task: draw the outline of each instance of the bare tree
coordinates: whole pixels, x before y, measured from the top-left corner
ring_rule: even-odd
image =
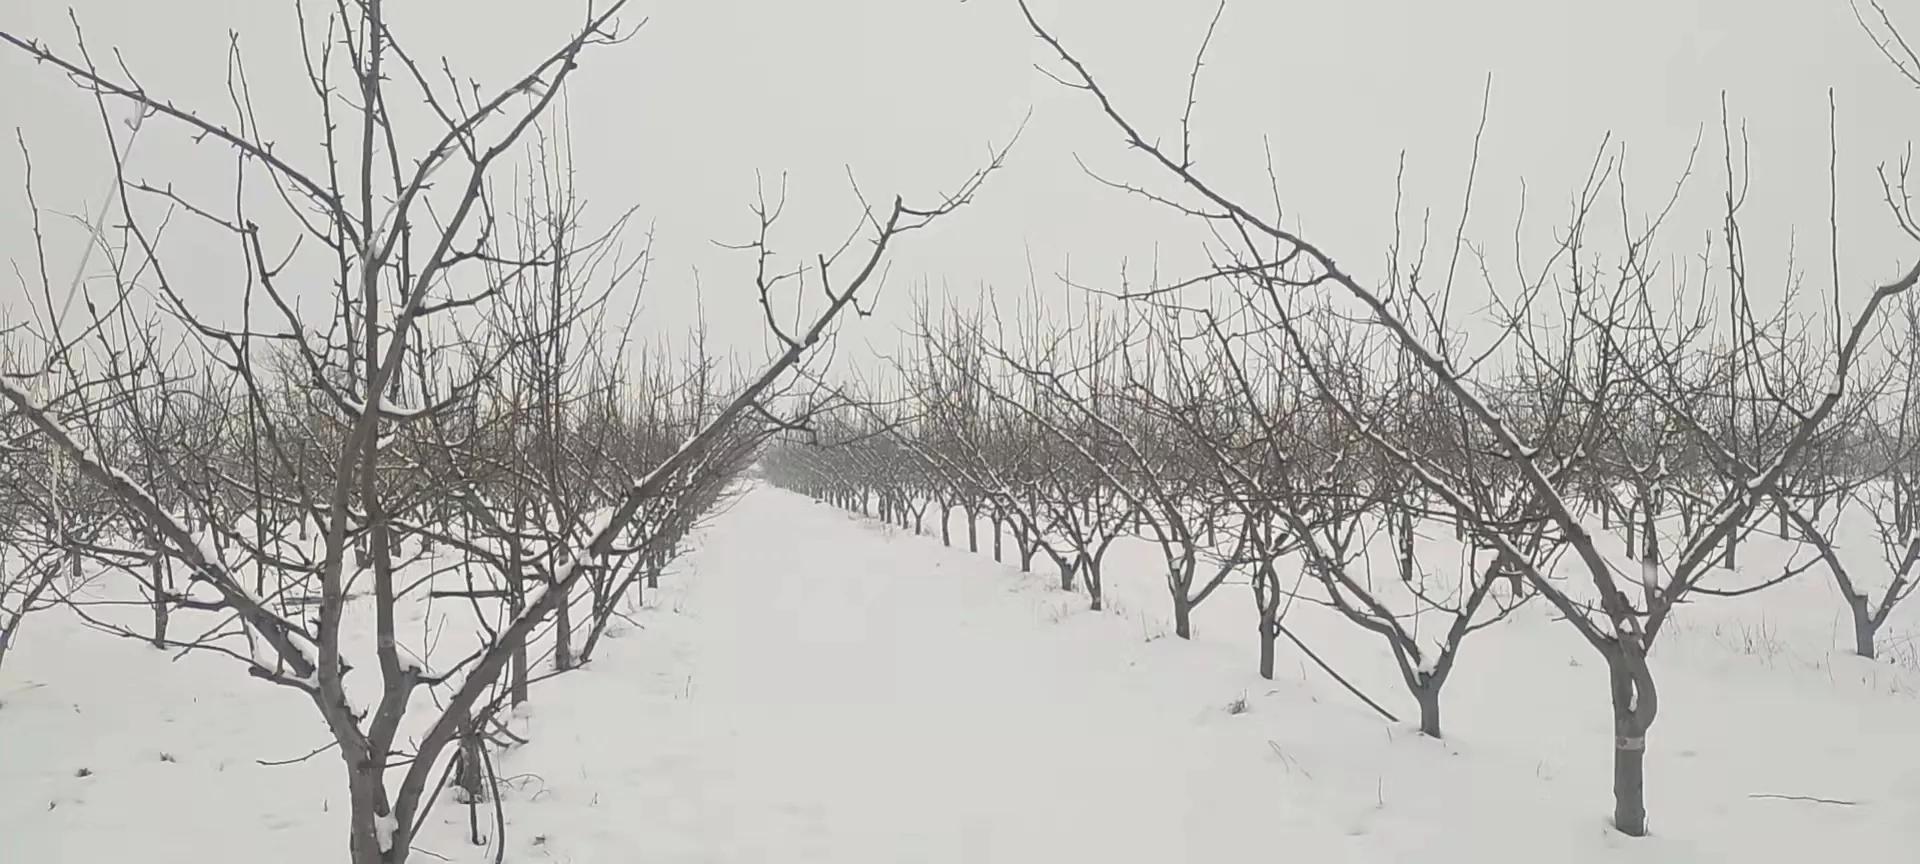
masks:
[[[366,863],[405,861],[450,771],[449,745],[466,741],[500,695],[501,672],[613,562],[687,528],[697,508],[715,503],[713,479],[740,467],[755,424],[773,421],[792,370],[818,347],[841,315],[879,285],[892,242],[966,204],[1006,151],[929,207],[864,204],[845,245],[782,270],[768,243],[785,201],[757,206],[758,236],[742,247],[760,263],[754,286],[776,348],[654,466],[594,492],[592,503],[547,503],[577,527],[520,560],[534,578],[518,609],[495,624],[477,607],[474,638],[451,663],[404,646],[400,625],[414,604],[432,604],[434,576],[408,576],[430,540],[485,566],[491,585],[507,584],[515,561],[485,540],[521,530],[486,523],[484,506],[460,508],[486,529],[467,533],[430,522],[480,497],[481,461],[429,451],[463,450],[480,442],[451,436],[485,428],[486,385],[523,344],[547,349],[531,380],[545,392],[545,439],[565,449],[576,434],[562,419],[569,363],[590,354],[558,334],[571,317],[568,269],[591,268],[595,252],[573,239],[571,201],[552,198],[534,248],[516,248],[503,238],[489,183],[550,109],[592,49],[621,43],[635,31],[618,23],[624,0],[591,10],[568,39],[514,82],[494,90],[431,73],[396,40],[379,0],[342,6],[319,35],[302,33],[302,54],[322,132],[319,158],[303,168],[273,150],[259,126],[238,47],[229,62],[234,124],[222,125],[147,90],[124,68],[102,70],[82,37],[71,53],[3,31],[0,41],[70,78],[92,97],[111,150],[130,268],[201,351],[200,368],[219,368],[249,407],[248,459],[262,458],[282,482],[269,489],[215,468],[208,483],[160,476],[159,488],[191,498],[190,510],[267,497],[277,509],[318,530],[304,543],[271,526],[265,543],[225,521],[191,521],[89,440],[104,428],[92,417],[70,417],[31,387],[46,374],[0,378],[0,397],[175,559],[191,584],[183,604],[229,622],[192,637],[164,636],[168,646],[229,655],[256,677],[304,695],[326,723],[346,770],[350,858]],[[233,151],[238,179],[285,206],[269,220],[255,196],[194,190],[136,179],[120,156],[127,140],[114,110],[125,109]],[[168,278],[159,229],[175,214],[228,237],[244,258],[242,316],[230,324],[185,301]],[[473,323],[512,299],[520,276],[543,271],[547,304],[532,333],[475,334]],[[302,315],[293,286],[316,272],[332,272],[331,314],[321,325]],[[393,115],[403,101],[423,103],[435,130],[427,146],[405,150]],[[75,340],[54,333],[43,346],[60,363],[84,369]],[[774,294],[792,291],[812,300],[791,322],[775,314]],[[553,493],[571,480],[557,463],[527,471]],[[119,348],[112,334],[95,328],[84,336],[107,354]],[[434,689],[438,708],[419,717],[415,692]],[[289,376],[275,379],[262,366],[269,357]],[[635,520],[659,533],[634,541]],[[569,627],[559,627],[553,644],[570,645]],[[56,291],[42,275],[49,316]],[[432,457],[441,470],[415,470]],[[267,579],[243,577],[256,564]]]
[[[1593,284],[1596,265],[1581,255],[1586,216],[1611,167],[1600,161],[1576,203],[1575,215],[1548,267],[1564,266],[1576,282],[1561,319],[1572,323],[1552,339],[1511,324],[1497,345],[1517,346],[1522,357],[1561,356],[1589,362],[1590,381],[1575,379],[1572,365],[1557,373],[1564,395],[1554,401],[1579,409],[1564,420],[1551,411],[1532,417],[1510,413],[1476,377],[1480,355],[1466,355],[1444,329],[1416,326],[1430,310],[1447,308],[1452,277],[1432,296],[1416,280],[1377,289],[1362,284],[1313,243],[1283,225],[1281,214],[1248,207],[1196,173],[1188,111],[1177,144],[1163,144],[1144,134],[1120,110],[1092,73],[1022,5],[1031,29],[1067,69],[1056,79],[1089,95],[1132,147],[1180,185],[1180,198],[1111,180],[1109,184],[1204,221],[1232,256],[1228,263],[1198,278],[1231,282],[1266,300],[1269,313],[1287,325],[1298,350],[1308,344],[1294,316],[1300,294],[1324,286],[1356,306],[1360,319],[1376,326],[1454,403],[1468,424],[1474,444],[1511,471],[1524,498],[1567,547],[1592,587],[1592,600],[1569,593],[1501,522],[1501,511],[1439,458],[1366,423],[1350,404],[1341,407],[1369,438],[1409,470],[1508,566],[1516,566],[1608,664],[1615,725],[1615,827],[1630,836],[1645,834],[1644,743],[1659,706],[1647,653],[1660,626],[1702,574],[1709,555],[1750,521],[1753,506],[1779,484],[1844,397],[1881,304],[1913,287],[1920,268],[1877,288],[1850,324],[1838,319],[1820,398],[1799,408],[1791,433],[1760,462],[1728,461],[1739,473],[1738,492],[1713,503],[1662,577],[1652,555],[1642,557],[1643,603],[1633,601],[1568,495],[1585,447],[1612,393],[1633,389],[1653,395],[1671,417],[1686,418],[1665,389],[1636,369],[1615,366],[1627,338],[1652,340],[1656,356],[1690,349],[1694,331],[1673,326],[1632,301],[1652,279],[1648,245],[1665,213],[1647,220],[1646,231],[1628,230],[1612,291]],[[1547,280],[1524,275],[1521,290],[1510,301],[1510,322],[1530,321]],[[1320,375],[1315,385],[1340,405],[1340,389]]]

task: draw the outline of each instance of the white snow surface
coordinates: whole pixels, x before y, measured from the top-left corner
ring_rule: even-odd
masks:
[[[394,836],[399,829],[397,819],[391,815],[382,815],[375,816],[374,825],[378,847],[381,851],[388,851],[392,849]]]
[[[771,488],[756,488],[694,538],[632,627],[621,621],[588,669],[535,686],[533,704],[512,721],[533,743],[500,756],[508,777],[506,860],[520,862],[1194,862],[1274,857],[1313,862],[1784,862],[1909,859],[1920,843],[1920,671],[1845,656],[1846,626],[1830,589],[1818,577],[1738,601],[1689,604],[1655,651],[1662,714],[1647,741],[1652,838],[1627,839],[1608,828],[1611,735],[1602,665],[1570,629],[1537,606],[1470,638],[1444,694],[1446,741],[1380,720],[1282,642],[1276,681],[1254,675],[1254,615],[1243,589],[1223,590],[1196,611],[1194,640],[1172,638],[1157,555],[1146,541],[1123,541],[1109,557],[1107,614],[1051,587],[1054,575],[992,564],[986,525],[978,556],[891,528]],[[287,767],[255,762],[300,756],[328,740],[320,720],[301,694],[251,679],[230,659],[174,655],[97,634],[55,610],[30,619],[0,675],[0,860],[161,864],[221,861],[338,862],[346,857],[345,773],[331,751]],[[1382,643],[1323,609],[1297,603],[1288,624],[1406,721],[1417,716]],[[456,862],[493,861],[493,847],[466,841],[466,808],[443,797],[415,846]],[[1858,802],[1850,806],[1751,797],[1757,794],[1820,796]],[[1742,554],[1769,569],[1759,546]]]

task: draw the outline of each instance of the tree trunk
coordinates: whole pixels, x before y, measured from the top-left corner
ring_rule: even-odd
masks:
[[[941,537],[943,546],[950,548],[952,544],[951,539],[951,533],[950,518],[952,507],[943,504],[940,508],[940,517]]]
[[[1411,584],[1414,577],[1414,521],[1412,512],[1408,510],[1399,514],[1399,558],[1400,576],[1403,582]]]
[[[1636,837],[1645,836],[1647,832],[1644,794],[1645,786],[1644,763],[1646,730],[1639,727],[1634,718],[1634,686],[1631,674],[1625,667],[1625,660],[1609,660],[1609,664],[1616,738],[1614,752],[1614,826],[1624,834]]]
[[[382,864],[405,860],[404,846],[396,856],[380,848],[380,831],[377,826],[380,819],[381,774],[363,754],[348,761],[350,854],[353,864]],[[396,829],[388,839],[393,846],[400,847],[407,842],[401,831]]]
[[[151,643],[154,648],[163,649],[166,644],[169,620],[169,610],[167,598],[168,582],[165,572],[171,568],[156,544],[150,560],[150,575],[153,593],[152,604],[154,631]]]
[[[1098,612],[1103,611],[1103,587],[1100,570],[1098,563],[1089,559],[1082,562],[1085,567],[1085,573],[1082,580],[1086,587],[1089,595],[1091,611]]]
[[[483,764],[480,754],[480,741],[473,731],[470,718],[460,724],[454,783],[466,796],[465,801],[470,804],[483,800],[485,793]],[[482,842],[477,833],[471,839],[477,846]]]
[[[992,519],[993,533],[993,558],[996,563],[1001,563],[1003,559],[1003,520],[997,516]]]
[[[1175,635],[1182,639],[1191,639],[1191,617],[1192,603],[1184,588],[1178,590],[1172,595],[1175,630]]]
[[[1263,679],[1272,680],[1274,676],[1275,649],[1279,631],[1278,623],[1272,613],[1262,611],[1259,628],[1260,634],[1259,674]]]
[[[1875,642],[1875,633],[1877,627],[1868,604],[1869,599],[1865,594],[1853,593],[1846,598],[1852,615],[1856,642],[1855,653],[1863,658],[1874,659],[1876,655]]]
[[[570,637],[570,599],[562,592],[554,608],[555,667],[557,671],[566,671],[572,669],[574,665]],[[563,587],[561,583],[550,576],[548,591],[562,591]]]
[[[22,605],[22,611],[9,620],[5,617],[4,610],[0,610],[0,667],[4,667],[4,662],[15,631],[19,628],[24,621],[26,613],[26,607]],[[5,565],[5,555],[0,553],[0,567]]]
[[[1072,561],[1063,559],[1058,564],[1060,575],[1060,590],[1068,592],[1073,591],[1075,566]]]
[[[507,577],[508,583],[509,609],[512,617],[517,619],[525,610],[525,589],[522,545],[518,539],[525,526],[525,515],[523,507],[515,505],[512,532],[508,540],[509,556]],[[516,706],[526,702],[528,697],[528,657],[527,640],[523,639],[518,641],[511,659],[510,681],[511,687],[511,703]]]
[[[973,507],[966,507],[964,511],[967,522],[968,552],[978,553],[979,549],[978,542],[977,515]]]
[[[14,631],[20,626],[24,619],[24,615],[15,617],[11,622],[0,621],[0,666],[4,666],[4,662],[9,648]]]
[[[1420,710],[1420,732],[1425,736],[1436,739],[1441,739],[1440,688],[1437,684],[1428,683],[1412,689]]]

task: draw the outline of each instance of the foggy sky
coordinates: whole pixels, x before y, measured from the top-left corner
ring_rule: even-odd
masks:
[[[1836,98],[1843,293],[1856,300],[1917,253],[1885,215],[1874,167],[1897,158],[1916,131],[1920,94],[1891,70],[1842,0],[1626,0],[1608,3],[1525,0],[1313,2],[1230,2],[1202,76],[1195,120],[1200,171],[1257,202],[1267,199],[1261,146],[1273,148],[1288,219],[1365,281],[1381,279],[1398,161],[1405,152],[1408,226],[1429,206],[1435,245],[1454,230],[1482,89],[1491,74],[1492,100],[1470,233],[1497,263],[1509,261],[1522,184],[1533,238],[1554,227],[1605,134],[1624,147],[1627,190],[1637,212],[1663,201],[1700,139],[1691,190],[1668,238],[1673,255],[1695,252],[1718,223],[1721,93],[1751,142],[1747,240],[1758,291],[1779,291],[1791,238],[1810,290],[1827,290],[1827,88]],[[1025,137],[974,207],[899,246],[877,316],[857,323],[846,339],[890,349],[908,312],[908,292],[922,280],[967,302],[988,290],[1010,299],[1026,287],[1029,254],[1050,297],[1067,296],[1053,275],[1071,258],[1074,278],[1093,282],[1159,257],[1167,271],[1194,260],[1198,235],[1175,219],[1092,183],[1074,156],[1118,177],[1161,181],[1079,95],[1032,70],[1052,58],[1027,32],[1013,0],[656,0],[635,3],[627,23],[650,18],[633,42],[588,53],[570,91],[581,187],[602,219],[631,207],[656,230],[656,266],[645,305],[648,327],[679,333],[692,318],[695,269],[720,343],[754,349],[760,344],[748,259],[713,245],[747,238],[756,172],[773,182],[785,172],[792,202],[779,249],[808,257],[845,235],[857,213],[846,179],[849,168],[870,197],[925,201],[959,182],[1032,111]],[[318,138],[311,95],[304,90],[291,0],[78,0],[72,4],[97,55],[114,46],[150,91],[225,118],[228,31],[237,31],[266,134],[295,154]],[[31,145],[42,206],[73,212],[96,206],[108,175],[92,101],[53,72],[0,51],[0,253],[30,273],[32,260],[14,127]],[[1168,141],[1176,136],[1188,68],[1214,4],[1210,1],[1035,0],[1036,12],[1085,60],[1137,122]],[[417,57],[446,56],[456,70],[497,86],[509,82],[578,23],[583,4],[463,0],[388,0],[393,29]],[[134,174],[215,193],[230,186],[231,156],[163,124],[144,132]],[[183,238],[175,280],[190,301],[216,309],[237,291],[219,250]],[[72,47],[66,2],[12,0],[0,5],[0,29]],[[49,225],[56,283],[72,270],[79,232],[58,220]],[[18,315],[19,283],[0,281],[0,315]],[[1920,12],[1905,23],[1920,36]]]

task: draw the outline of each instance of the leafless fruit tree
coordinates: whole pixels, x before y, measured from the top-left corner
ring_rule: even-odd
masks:
[[[0,371],[0,397],[45,453],[73,467],[77,482],[48,500],[65,508],[86,489],[173,573],[147,581],[156,614],[196,617],[135,635],[172,648],[229,655],[255,676],[311,700],[346,768],[350,860],[394,864],[406,859],[450,773],[473,773],[475,745],[503,700],[524,697],[529,649],[545,639],[561,672],[590,656],[626,588],[649,579],[771,432],[804,422],[811,379],[793,373],[828,338],[837,319],[882,284],[892,243],[967,204],[1006,150],[929,206],[866,202],[842,246],[791,265],[770,246],[785,198],[758,202],[754,237],[743,245],[774,350],[736,381],[714,381],[709,357],[694,358],[691,408],[671,417],[632,410],[612,286],[637,289],[646,261],[617,244],[624,216],[593,232],[572,189],[559,110],[569,81],[595,51],[629,39],[621,0],[591,6],[570,37],[506,87],[487,88],[410,54],[389,25],[382,0],[341,3],[319,26],[300,8],[300,47],[320,143],[302,153],[274,147],[259,122],[238,42],[228,58],[231,122],[219,122],[146,89],[123,64],[101,65],[75,22],[73,49],[2,31],[0,42],[75,83],[96,107],[117,190],[110,227],[94,233],[117,277],[106,297],[80,286],[92,320],[38,329],[32,360]],[[232,185],[211,189],[142,178],[126,151],[142,126],[176,131],[233,157]],[[163,247],[177,220],[231,248],[238,316],[195,304],[173,279]],[[129,336],[122,310],[148,294],[183,337],[184,360]],[[48,321],[63,319],[61,294],[42,263],[35,288]],[[496,186],[531,141],[533,174],[508,197]],[[469,632],[441,641],[446,621],[464,608]],[[186,431],[176,436],[160,412],[178,413]]]
[[[1091,98],[1130,145],[1180,190],[1167,194],[1112,180],[1109,185],[1202,221],[1217,240],[1219,267],[1196,278],[1234,286],[1279,325],[1320,391],[1367,439],[1407,470],[1502,567],[1516,567],[1607,663],[1615,729],[1615,827],[1630,836],[1646,834],[1643,751],[1659,705],[1647,654],[1662,624],[1785,478],[1850,393],[1883,305],[1913,287],[1919,268],[1875,288],[1856,315],[1835,316],[1811,399],[1794,401],[1786,434],[1767,438],[1751,455],[1716,447],[1697,391],[1666,375],[1707,350],[1710,330],[1650,302],[1656,284],[1671,278],[1650,265],[1653,241],[1668,209],[1627,226],[1610,262],[1588,246],[1593,206],[1614,175],[1604,147],[1545,266],[1519,272],[1503,296],[1504,326],[1490,347],[1467,349],[1445,324],[1454,267],[1440,287],[1403,277],[1397,255],[1386,286],[1366,286],[1310,240],[1287,228],[1278,208],[1250,206],[1196,171],[1189,109],[1173,144],[1156,140],[1133,123],[1090,70],[1022,4],[1030,27],[1058,63],[1057,80]],[[1572,495],[1593,443],[1619,419],[1657,430],[1673,428],[1710,451],[1727,493],[1707,502],[1671,554],[1643,535],[1638,577],[1620,575]],[[1421,440],[1372,422],[1358,393],[1321,363],[1320,345],[1356,337],[1332,331],[1325,302],[1388,344],[1440,392],[1461,424],[1461,445],[1430,452]],[[1546,400],[1504,400],[1487,357],[1504,352],[1546,386]],[[1747,316],[1728,350],[1753,358],[1794,336]],[[1588,584],[1579,589],[1550,575],[1550,565],[1524,539],[1549,534]],[[1746,272],[1732,213],[1723,233],[1730,271]],[[1497,481],[1455,458],[1464,452],[1490,463]],[[1738,278],[1724,287],[1744,306],[1745,282]],[[1739,194],[1740,177],[1729,176],[1730,201]],[[1556,271],[1572,286],[1549,282]]]

